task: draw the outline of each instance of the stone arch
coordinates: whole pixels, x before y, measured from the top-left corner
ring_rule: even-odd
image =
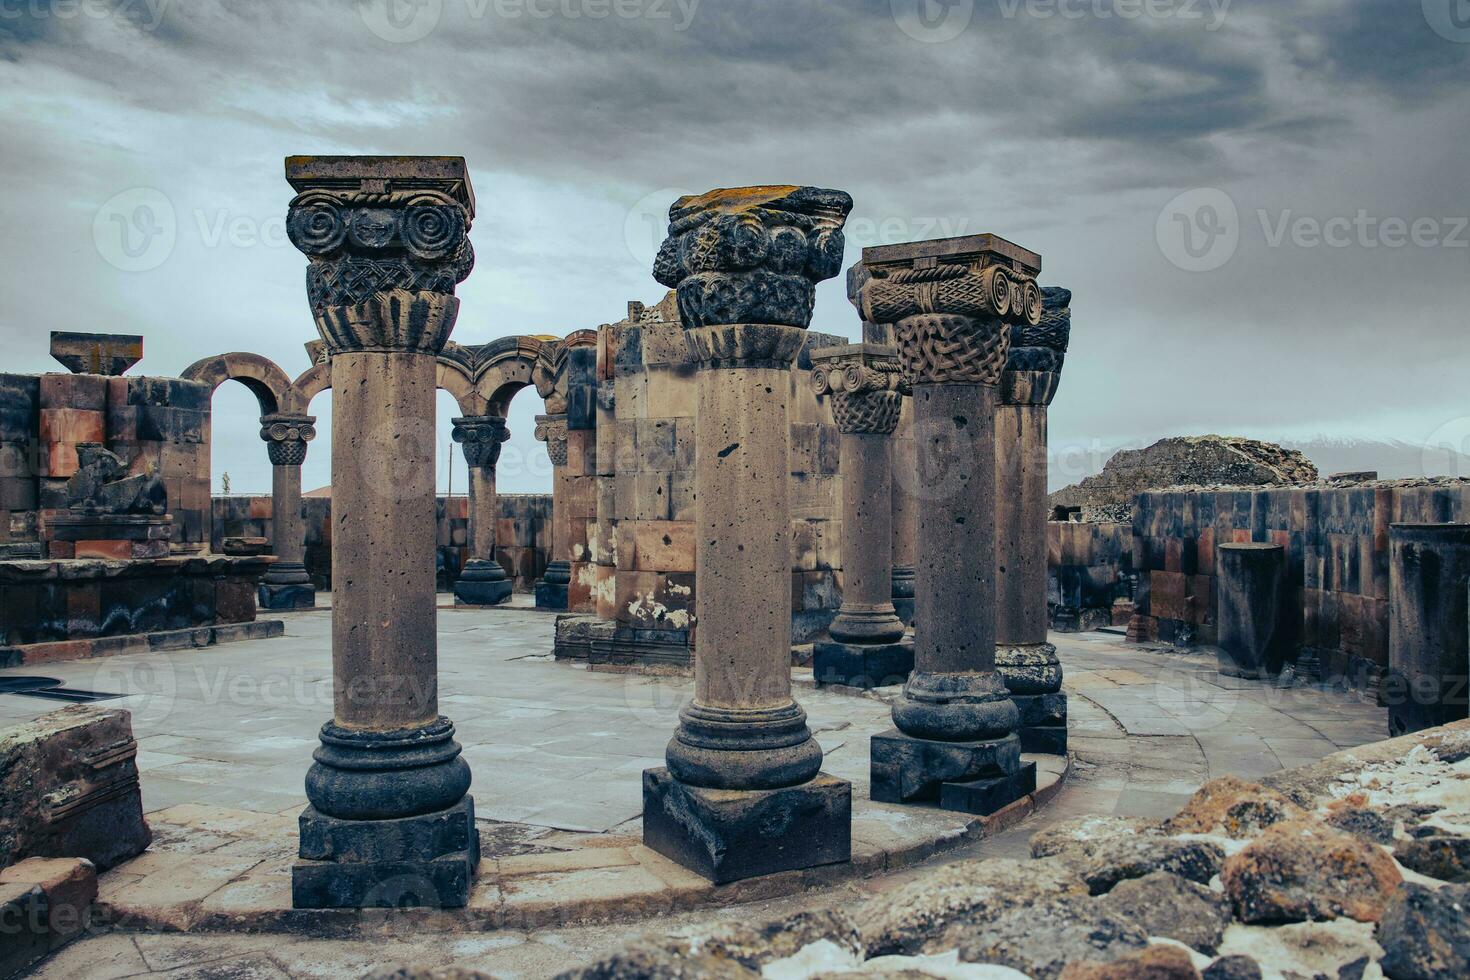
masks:
[[[292,390],[303,412],[308,411],[311,402],[317,394],[331,386],[330,367],[328,361],[320,361],[299,375],[292,384]]]
[[[180,376],[184,379],[208,384],[212,392],[227,380],[233,380],[243,384],[256,396],[262,415],[295,410],[294,388],[290,379],[280,367],[270,359],[257,354],[242,352],[232,352],[199,360],[184,370]]]

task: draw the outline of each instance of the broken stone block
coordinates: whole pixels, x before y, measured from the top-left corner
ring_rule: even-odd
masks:
[[[91,909],[98,892],[96,868],[89,860],[78,858],[27,858],[0,871],[0,887],[14,885],[40,888],[45,898],[45,921],[28,924],[44,926],[50,949],[54,950],[79,935],[90,923]]]
[[[1143,877],[1157,871],[1168,871],[1195,882],[1206,884],[1220,871],[1225,859],[1224,850],[1212,842],[1163,837],[1112,837],[1089,841],[1082,841],[1061,850],[1057,856],[1073,863],[1094,896],[1104,894],[1124,880]]]
[[[1427,876],[1450,882],[1470,882],[1470,837],[1445,835],[1434,835],[1399,843],[1394,849],[1394,857],[1404,867]]]
[[[142,811],[130,712],[91,705],[73,705],[0,731],[0,856],[11,862],[33,856],[85,858],[102,871],[142,852],[152,840]]]
[[[1163,937],[1175,940],[1199,952],[1214,954],[1232,918],[1229,903],[1206,886],[1167,872],[1155,872],[1142,877],[1121,882],[1099,901],[1104,908],[1135,923],[1152,937]]]
[[[1062,970],[1059,980],[1197,980],[1199,975],[1188,952],[1175,946],[1155,945],[1137,952],[1126,954],[1111,962],[1073,961]]]
[[[1416,884],[1404,884],[1391,897],[1377,926],[1376,939],[1386,953],[1380,964],[1385,975],[1396,980],[1450,980],[1464,976],[1465,965],[1470,962],[1470,885],[1447,885],[1435,891]]]
[[[1037,980],[1057,980],[1066,965],[1075,961],[1110,962],[1147,947],[1147,935],[1134,924],[1101,908],[1099,904],[1082,898],[1065,898],[1044,905],[1010,909],[989,922],[959,924],[949,929],[934,948],[958,948],[961,961],[969,963],[994,963],[1014,968]]]
[[[1185,807],[1164,823],[1164,832],[1170,834],[1223,834],[1234,839],[1243,839],[1256,836],[1269,827],[1283,821],[1305,818],[1307,812],[1279,792],[1234,776],[1226,776],[1211,781],[1197,790]]]
[[[1221,874],[1226,893],[1234,904],[1237,917],[1246,923],[1289,922],[1345,917],[1367,922],[1378,921],[1393,891],[1402,883],[1402,876],[1388,854],[1380,848],[1308,818],[1278,823],[1224,863]]]

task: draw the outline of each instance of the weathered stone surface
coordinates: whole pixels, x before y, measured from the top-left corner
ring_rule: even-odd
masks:
[[[1156,836],[1160,833],[1160,822],[1141,818],[1126,818],[1100,815],[1075,818],[1058,822],[1047,828],[1032,835],[1030,842],[1032,856],[1038,858],[1059,854],[1101,839],[1117,837]]]
[[[1433,835],[1402,842],[1394,848],[1394,858],[1403,866],[1418,873],[1449,882],[1461,882],[1470,881],[1470,837],[1461,836]]]
[[[587,967],[560,974],[556,980],[707,980],[755,980],[761,974],[735,962],[710,956],[682,956],[675,952],[655,945],[639,944],[613,954]]]
[[[1260,965],[1251,957],[1243,955],[1231,955],[1218,958],[1202,971],[1202,980],[1262,980],[1263,975]]]
[[[935,941],[953,925],[988,921],[1004,910],[1059,898],[1085,896],[1088,889],[1070,865],[1056,861],[1020,861],[1005,859],[955,862],[869,901],[858,911],[857,921],[870,956],[944,951]]]
[[[1227,542],[1216,545],[1216,625],[1218,633],[1217,663],[1220,673],[1229,676],[1255,678],[1279,675],[1289,651],[1289,638],[1281,623],[1287,562],[1286,550],[1281,544],[1257,542]]]
[[[1301,819],[1307,812],[1279,792],[1234,776],[1226,776],[1211,781],[1200,788],[1180,812],[1164,823],[1163,831],[1169,834],[1221,834],[1236,839],[1244,839],[1256,836],[1268,827],[1285,820]]]
[[[1171,938],[1207,955],[1214,953],[1231,918],[1229,903],[1208,887],[1167,872],[1155,872],[1136,879],[1122,881],[1098,901],[1104,908],[1135,923],[1152,937]]]
[[[1142,877],[1157,871],[1166,871],[1205,885],[1220,870],[1225,859],[1224,850],[1218,845],[1208,841],[1145,835],[1123,835],[1096,837],[1070,837],[1062,835],[1041,839],[1041,849],[1071,864],[1086,882],[1093,895],[1105,894],[1123,880]],[[1037,854],[1037,840],[1033,838],[1033,854]]]
[[[717,961],[732,962],[752,971],[758,971],[771,962],[791,957],[813,943],[826,942],[860,960],[864,954],[863,938],[853,919],[840,910],[814,910],[799,912],[790,916],[756,925],[738,923],[662,942],[664,948],[685,958],[709,957]]]
[[[1463,977],[1470,958],[1470,885],[1447,885],[1434,891],[1418,884],[1404,884],[1391,897],[1377,926],[1376,939],[1386,952],[1380,964],[1385,975],[1395,980],[1450,980]]]
[[[976,963],[997,963],[1022,971],[1037,980],[1056,980],[1066,965],[1074,961],[1110,962],[1147,947],[1147,934],[1129,921],[1104,911],[1096,902],[1081,898],[1064,898],[1049,903],[1010,909],[986,922],[963,922],[953,925],[931,945],[937,950],[958,948],[961,961]]]
[[[90,924],[91,908],[98,891],[96,869],[90,861],[80,858],[36,858],[32,857],[0,870],[0,887],[18,885],[41,888],[46,900],[46,915],[43,923],[26,923],[27,928],[44,925],[50,947],[54,949],[76,937]],[[1,945],[12,940],[7,926],[13,928],[17,923],[0,920]]]
[[[1467,637],[1467,582],[1470,578],[1470,527],[1463,523],[1444,524],[1395,524],[1390,528],[1389,674],[1379,689],[1379,703],[1389,708],[1389,732],[1397,735],[1466,718],[1470,711],[1470,691],[1467,687],[1467,664],[1470,660],[1470,641]]]
[[[1020,770],[1020,742],[1015,735],[984,741],[943,741],[913,737],[895,729],[872,736],[870,754],[870,797],[876,801],[893,803],[930,802],[940,799],[943,784],[1012,775]]]
[[[378,969],[364,975],[363,980],[495,980],[494,976],[477,970],[459,967],[433,967],[397,966]]]
[[[1288,922],[1345,917],[1363,921],[1377,921],[1394,889],[1403,881],[1392,859],[1380,848],[1308,818],[1276,824],[1225,863],[1220,875],[1238,916],[1243,922]]]
[[[1330,826],[1351,834],[1368,842],[1380,845],[1391,845],[1394,840],[1394,820],[1375,810],[1361,805],[1345,805],[1341,806],[1331,806],[1325,820]]]
[[[1198,980],[1199,976],[1187,951],[1169,945],[1154,945],[1140,951],[1122,956],[1112,962],[1102,963],[1087,961],[1069,963],[1061,972],[1058,980]]]
[[[50,352],[52,357],[75,374],[87,374],[103,376],[119,376],[143,358],[143,336],[131,335],[50,331]]]
[[[81,857],[103,871],[145,850],[151,839],[142,811],[130,715],[127,711],[77,704],[0,731],[0,859],[9,862],[32,856]]]

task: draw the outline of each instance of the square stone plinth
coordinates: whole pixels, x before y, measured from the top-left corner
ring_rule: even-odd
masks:
[[[1015,773],[972,781],[943,783],[940,792],[940,805],[942,809],[985,816],[995,812],[1036,791],[1036,763],[1025,761]]]
[[[1065,754],[1067,745],[1067,696],[1060,692],[1038,695],[1012,695],[1012,701],[1017,705],[1021,718],[1019,732],[1022,751],[1052,754]]]
[[[257,589],[257,601],[262,608],[277,611],[310,609],[315,608],[316,589],[310,584],[270,584],[262,583]]]
[[[894,728],[872,737],[870,745],[871,784],[870,795],[874,801],[889,803],[939,802],[943,783],[961,783],[1012,775],[1021,768],[1019,737],[1013,734],[998,740],[963,742],[945,742],[914,738]]]
[[[300,815],[300,856],[292,867],[292,895],[294,908],[463,907],[468,901],[480,855],[479,838],[474,823],[473,799],[469,797],[443,811],[407,818],[376,820],[345,820],[323,815],[310,806]]]
[[[913,668],[914,656],[914,644],[910,636],[893,643],[877,644],[859,644],[830,641],[820,641],[813,645],[813,676],[817,684],[838,684],[865,689],[904,684]]]
[[[535,607],[541,609],[557,609],[564,610],[568,608],[568,586],[564,584],[555,584],[539,581],[534,586]]]
[[[821,772],[809,782],[781,789],[744,791],[708,789],[681,784],[664,767],[643,771],[644,845],[717,884],[785,871],[846,862],[851,859],[851,785],[845,781]]]

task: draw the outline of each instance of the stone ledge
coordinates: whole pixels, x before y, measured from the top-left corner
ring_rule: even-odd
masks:
[[[61,661],[88,659],[128,654],[203,648],[221,643],[284,636],[284,622],[278,618],[240,623],[221,624],[145,633],[0,647],[0,667],[16,667]]]
[[[1027,755],[1037,763],[1037,792],[987,817],[979,818],[932,808],[875,804],[854,792],[851,862],[778,873],[717,886],[625,835],[595,834],[560,838],[567,846],[545,853],[483,858],[467,907],[460,909],[347,909],[292,909],[290,869],[295,849],[296,808],[276,815],[204,805],[183,805],[150,814],[150,825],[170,842],[170,851],[153,850],[101,876],[96,920],[119,928],[192,933],[227,932],[283,933],[337,938],[553,928],[608,922],[634,921],[692,909],[716,908],[781,897],[814,888],[896,871],[968,842],[993,836],[1023,819],[1055,797],[1070,772],[1069,759]],[[196,835],[210,853],[188,853],[189,836]],[[266,860],[227,855],[266,847]]]

